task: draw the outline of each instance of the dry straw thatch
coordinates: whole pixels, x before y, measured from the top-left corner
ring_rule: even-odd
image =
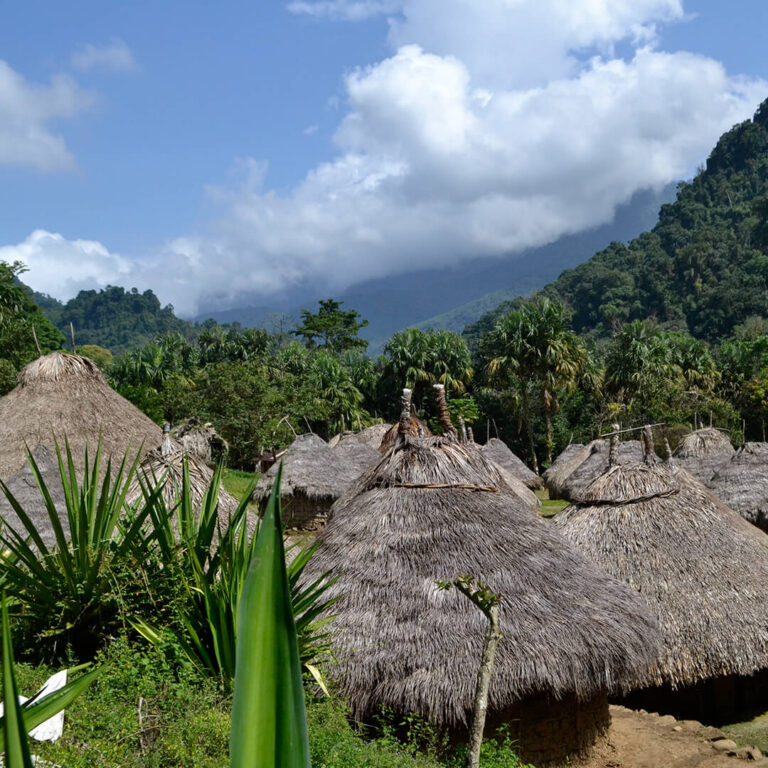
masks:
[[[341,471],[343,476],[344,490],[348,487],[367,469],[380,461],[381,455],[377,449],[367,437],[363,437],[363,433],[348,435],[340,440],[336,445],[332,446],[332,451]]]
[[[178,504],[183,477],[183,469],[185,457],[188,465],[192,502],[194,508],[200,508],[213,476],[213,470],[203,461],[193,454],[189,454],[176,444],[166,453],[162,447],[157,447],[146,454],[140,464],[129,488],[127,499],[128,503],[132,504],[142,499],[143,495],[141,484],[153,489],[159,482],[164,482],[162,495],[166,505],[170,510]],[[221,486],[218,495],[218,503],[219,515],[226,519],[234,513],[238,506],[239,501]]]
[[[733,454],[729,461],[720,467],[706,485],[729,507],[746,519],[764,530],[768,530],[768,443],[748,442]]]
[[[287,527],[305,528],[320,527],[324,524],[331,506],[348,485],[349,479],[332,450],[324,440],[315,434],[307,433],[297,437],[281,458],[283,469],[281,488],[281,496],[284,506],[284,522]],[[279,464],[273,466],[258,481],[254,495],[257,500],[264,501],[269,497]]]
[[[394,449],[364,475],[335,505],[311,565],[311,574],[330,571],[340,578],[331,589],[341,599],[333,605],[336,659],[333,673],[356,718],[365,718],[387,706],[400,713],[415,712],[440,726],[462,727],[471,708],[486,620],[459,592],[437,590],[434,581],[468,573],[502,594],[501,616],[503,633],[491,684],[489,710],[491,719],[502,717],[523,702],[545,696],[550,718],[559,698],[575,708],[577,698],[585,702],[604,695],[605,689],[626,688],[642,681],[654,655],[655,623],[637,596],[590,565],[549,525],[498,488],[499,474],[477,450],[469,450],[452,436],[421,439],[402,435]],[[591,730],[578,738],[594,739]],[[553,734],[544,727],[543,741]],[[578,732],[575,721],[569,735]]]
[[[532,490],[543,488],[543,480],[526,465],[519,457],[514,454],[504,442],[497,438],[491,438],[480,449],[486,458],[510,472]]]
[[[218,434],[211,423],[203,423],[196,417],[191,417],[172,428],[170,433],[172,438],[180,445],[185,454],[193,456],[211,465],[215,465],[224,459],[229,449],[227,442]]]
[[[409,417],[409,426],[407,434],[416,437],[429,437],[433,434],[427,425],[414,414]],[[393,447],[400,431],[400,425],[396,423],[388,427],[387,431],[382,438],[379,447],[380,453],[385,453]]]
[[[87,443],[94,449],[101,435],[103,455],[119,462],[130,446],[134,454],[144,444],[144,451],[161,442],[163,430],[137,408],[109,387],[102,373],[92,361],[82,356],[55,351],[32,362],[21,371],[17,386],[0,400],[0,478],[8,478],[24,466],[27,446],[45,445],[51,453],[54,449],[53,433],[62,443],[67,437],[76,461],[82,461]]]
[[[735,451],[728,437],[719,430],[711,427],[694,431],[687,435],[677,447],[672,456],[678,465],[701,482],[706,484],[720,468],[730,460]]]
[[[27,461],[22,468],[8,480],[6,484],[11,493],[34,524],[46,547],[52,548],[56,542],[55,534],[50,522],[50,518],[34,473]],[[32,451],[32,456],[41,474],[55,507],[61,516],[66,517],[66,502],[57,457],[44,446],[38,445]],[[0,492],[0,514],[8,524],[24,537],[26,530],[8,501],[4,493]]]
[[[550,467],[543,473],[542,478],[549,491],[550,498],[555,499],[562,498],[561,491],[569,475],[591,454],[592,443],[586,444],[571,444],[567,446],[555,459]]]
[[[638,591],[659,620],[665,647],[655,674],[656,684],[675,689],[711,678],[734,675],[748,675],[768,667],[768,603],[765,590],[768,583],[768,557],[763,534],[745,523],[689,474],[670,463],[657,463],[652,457],[651,462],[613,466],[586,489],[577,501],[554,517],[554,525],[595,564]]]

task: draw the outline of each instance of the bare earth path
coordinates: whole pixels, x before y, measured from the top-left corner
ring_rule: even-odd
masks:
[[[634,711],[618,706],[611,706],[612,723],[607,741],[582,768],[736,768],[746,764],[768,766],[768,759],[761,757],[759,751],[749,753],[747,747],[737,748],[733,742],[726,742],[724,733],[695,721],[678,721],[671,717]]]

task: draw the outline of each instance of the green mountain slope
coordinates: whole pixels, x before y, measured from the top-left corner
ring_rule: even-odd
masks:
[[[74,327],[77,345],[95,344],[105,347],[116,354],[139,347],[151,341],[157,335],[175,331],[187,335],[191,327],[189,323],[176,317],[172,305],[163,307],[155,294],[150,289],[141,293],[135,288],[127,291],[121,287],[109,286],[102,290],[80,291],[76,297],[64,304],[46,295],[32,293],[33,297],[47,317],[68,337],[70,321]]]
[[[752,316],[768,317],[768,100],[761,105],[753,119],[741,123],[722,136],[702,169],[691,183],[679,184],[676,202],[662,206],[657,226],[625,245],[615,242],[575,269],[567,270],[540,293],[562,300],[572,309],[574,330],[597,337],[607,335],[624,322],[651,317],[667,327],[688,330],[692,335],[711,341],[730,334],[735,326]],[[511,303],[507,301],[464,330],[470,342],[491,328]]]

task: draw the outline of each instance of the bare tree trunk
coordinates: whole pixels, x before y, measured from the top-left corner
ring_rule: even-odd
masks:
[[[478,673],[469,738],[466,768],[479,768],[481,748],[487,712],[489,687],[498,644],[502,636],[499,619],[499,605],[492,605],[486,614],[489,622],[485,637],[481,664]]]
[[[547,466],[551,466],[553,459],[553,449],[554,445],[553,428],[550,408],[545,406],[544,410],[546,429],[546,458]]]
[[[522,408],[522,412],[526,427],[534,472],[539,475],[538,459],[537,459],[535,445],[535,440],[530,415],[528,399],[524,394],[521,398]]]

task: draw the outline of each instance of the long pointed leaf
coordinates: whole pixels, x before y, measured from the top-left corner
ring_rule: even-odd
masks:
[[[18,689],[15,676],[12,647],[6,599],[4,593],[2,599],[3,694],[4,708],[3,727],[5,768],[33,768],[33,764],[31,759],[24,719],[18,699]]]
[[[285,562],[279,503],[279,490],[282,472],[282,464],[278,471],[260,528],[239,607],[237,657],[230,748],[231,768],[309,768],[310,764],[304,695],[298,649]]]

